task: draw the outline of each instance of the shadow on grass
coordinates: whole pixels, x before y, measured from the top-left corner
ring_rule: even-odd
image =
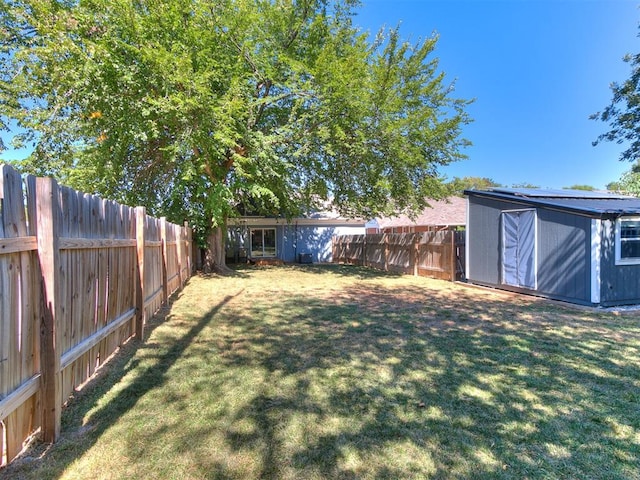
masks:
[[[231,267],[237,272],[245,274],[262,270],[270,270],[295,271],[320,275],[330,275],[348,278],[359,279],[370,279],[390,277],[401,277],[402,273],[386,272],[366,267],[345,264],[325,263],[318,263],[314,264],[289,264],[273,266],[260,266],[245,264],[236,264]]]
[[[68,427],[77,426],[92,410],[86,435],[66,454],[63,447],[53,447],[63,458],[45,478],[58,478],[121,417],[138,406],[140,398],[186,371],[192,376],[189,393],[172,390],[171,410],[199,404],[196,397],[204,390],[219,404],[218,417],[208,414],[176,437],[163,437],[162,425],[126,441],[163,442],[162,460],[173,468],[173,458],[196,457],[188,472],[195,478],[444,478],[514,479],[555,478],[626,479],[640,477],[639,460],[640,403],[639,340],[638,327],[611,316],[579,315],[571,309],[543,304],[524,298],[504,300],[442,283],[439,289],[407,285],[397,287],[359,280],[390,275],[361,267],[315,266],[272,267],[277,274],[291,268],[313,275],[331,274],[355,279],[337,291],[280,294],[277,289],[230,295],[221,289],[214,306],[187,326],[187,332],[168,345],[144,344],[139,349],[157,361],[143,369],[129,351],[89,394],[92,401],[75,401],[66,412]],[[101,397],[133,369],[137,369],[135,380],[96,410]],[[225,457],[259,458],[250,475],[236,463],[225,463]],[[273,274],[272,284],[281,278]]]
[[[296,469],[303,478],[312,471],[326,478],[578,478],[627,479],[639,474],[640,444],[628,441],[638,432],[639,373],[620,350],[617,329],[596,323],[592,327],[572,320],[573,310],[558,307],[548,308],[526,301],[516,304],[492,300],[479,305],[471,299],[442,294],[406,287],[399,290],[353,287],[330,299],[281,299],[277,311],[265,311],[261,305],[234,320],[249,345],[246,349],[226,349],[225,362],[230,368],[251,365],[267,369],[273,377],[297,378],[296,386],[285,393],[259,394],[236,415],[232,422],[248,422],[258,428],[249,434],[229,433],[228,442],[236,451],[263,444],[261,478],[281,478]],[[333,432],[312,434],[290,454],[284,437],[278,434],[290,420],[302,415],[321,423],[339,423]],[[393,444],[409,450],[400,464],[393,456]],[[322,386],[326,395],[320,399],[313,391]],[[360,459],[360,467],[350,467],[354,458]]]
[[[92,414],[83,425],[85,416],[97,406],[100,400],[129,373],[140,368],[136,355],[145,350],[152,351],[160,347],[147,341],[155,329],[171,318],[171,306],[176,299],[171,300],[145,326],[146,343],[141,344],[131,341],[121,347],[120,351],[100,371],[83,390],[70,399],[63,412],[62,421],[62,438],[54,445],[35,445],[28,458],[19,459],[5,469],[0,469],[0,479],[17,480],[21,477],[20,470],[38,467],[38,462],[46,462],[46,456],[51,448],[57,460],[46,466],[40,478],[60,478],[69,464],[91,448],[100,436],[119,418],[136,406],[137,402],[150,390],[162,387],[165,382],[167,372],[204,328],[212,319],[234,296],[227,296],[216,305],[163,353],[159,355],[153,365],[142,370],[137,374],[135,380],[124,388],[111,400]],[[73,443],[72,452],[66,452],[65,442]],[[73,437],[82,434],[81,449]],[[65,433],[71,436],[66,439]]]

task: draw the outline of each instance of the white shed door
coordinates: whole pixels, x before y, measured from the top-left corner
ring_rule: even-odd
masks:
[[[502,212],[502,284],[532,289],[536,289],[536,240],[535,235],[536,217],[535,210],[522,210],[518,211],[508,211]]]

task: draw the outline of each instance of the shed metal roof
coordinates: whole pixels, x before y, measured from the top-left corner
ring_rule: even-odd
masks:
[[[593,191],[569,189],[547,189],[525,188],[509,188],[497,187],[490,189],[491,191],[514,195],[515,196],[553,198],[566,198],[589,199],[632,199],[637,198],[606,191]]]
[[[607,192],[596,192],[573,190],[514,189],[498,188],[485,191],[468,190],[463,193],[467,195],[493,198],[571,212],[591,216],[603,216],[614,217],[626,215],[640,215],[640,198],[624,196]]]

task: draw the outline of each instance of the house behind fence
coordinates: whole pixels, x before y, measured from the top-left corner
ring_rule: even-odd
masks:
[[[192,229],[148,216],[142,207],[132,208],[60,186],[52,179],[29,176],[23,179],[12,167],[0,165],[0,322],[0,466],[10,462],[22,449],[26,439],[39,429],[43,441],[55,441],[60,433],[61,408],[76,387],[87,381],[118,347],[132,337],[142,338],[145,319],[153,315],[172,293],[181,287],[191,275]]]
[[[452,230],[457,230],[464,229],[467,219],[467,199],[460,197],[452,196],[448,198],[440,200],[431,200],[428,206],[413,218],[403,214],[390,217],[381,217],[373,220],[368,224],[366,233],[370,234],[383,233],[416,233],[429,231]]]

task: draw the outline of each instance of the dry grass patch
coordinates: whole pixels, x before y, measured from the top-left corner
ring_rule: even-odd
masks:
[[[640,328],[637,317],[592,312],[428,279],[387,275],[355,267],[313,266],[242,269],[233,278],[194,277],[162,319],[153,320],[148,340],[136,352],[129,346],[89,389],[79,395],[64,412],[64,439],[41,456],[37,448],[10,468],[0,472],[0,478],[239,478],[317,479],[340,478],[619,479],[640,478]]]

